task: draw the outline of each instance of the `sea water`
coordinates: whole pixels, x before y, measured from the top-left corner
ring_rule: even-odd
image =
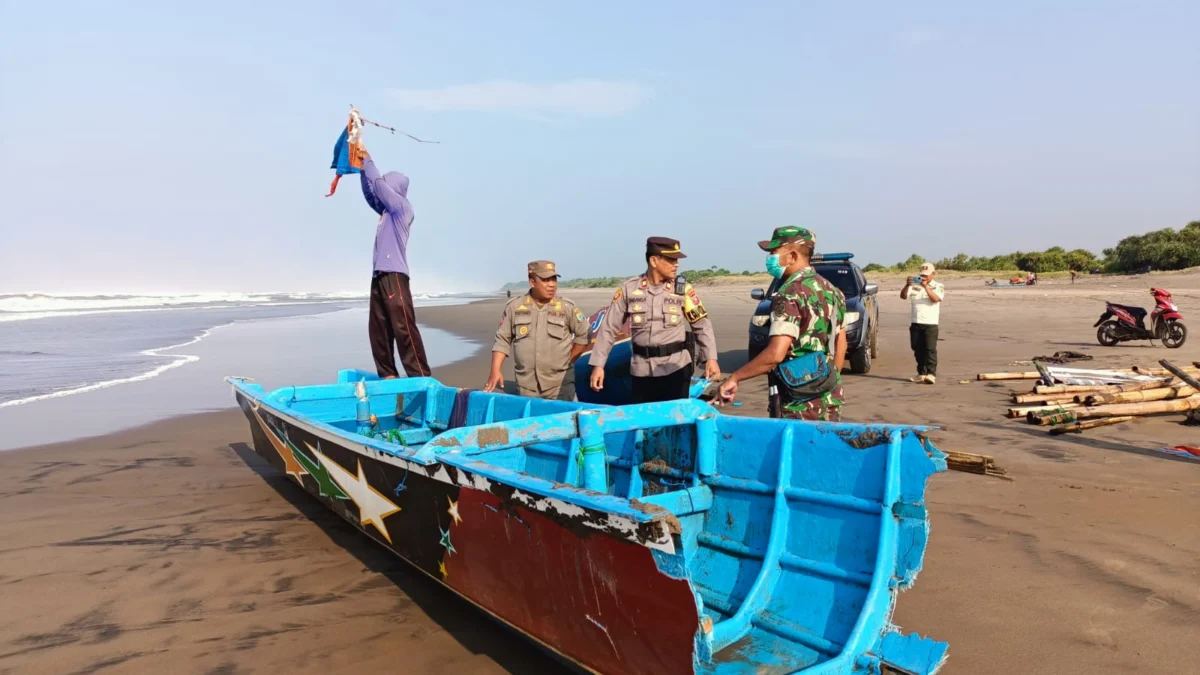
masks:
[[[176,415],[234,406],[226,375],[249,376],[267,388],[334,381],[341,367],[374,371],[367,334],[367,300],[361,296],[293,294],[214,294],[185,296],[0,296],[0,450],[106,433]],[[478,346],[446,332],[420,326],[432,368],[469,356]],[[425,306],[467,302],[474,296],[414,297],[417,309]]]

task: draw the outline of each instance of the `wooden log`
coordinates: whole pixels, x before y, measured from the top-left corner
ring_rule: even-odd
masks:
[[[1200,390],[1200,381],[1193,377],[1186,370],[1188,369],[1179,368],[1168,361],[1164,360],[1160,360],[1160,364],[1164,366],[1165,369],[1196,390]]]
[[[1045,405],[1051,405],[1059,403],[1075,403],[1073,395],[1059,395],[1019,394],[1013,394],[1013,403],[1020,405],[1032,405],[1036,404]]]
[[[1029,412],[1043,412],[1062,409],[1067,410],[1077,407],[1080,404],[1072,403],[1065,403],[1065,404],[1038,406],[1022,406],[1009,408],[1006,414],[1008,418],[1021,418],[1026,417]]]
[[[1031,412],[1027,414],[1027,421],[1031,424],[1045,426],[1049,426],[1075,422],[1077,419],[1074,414],[1073,410],[1053,410],[1040,413]]]
[[[1142,368],[1135,365],[1130,371],[1136,374],[1155,376],[1174,375],[1178,376],[1178,373],[1166,368]],[[1200,368],[1190,367],[1184,367],[1177,369],[1194,376],[1200,374]]]
[[[1173,386],[1132,392],[1104,393],[1086,396],[1084,404],[1090,407],[1101,405],[1155,401],[1189,397],[1197,393],[1196,389],[1186,385]]]
[[[1200,409],[1200,395],[1187,398],[1149,402],[1131,403],[1076,408],[1072,410],[1078,419],[1088,419],[1129,415],[1138,416],[1182,412]]]
[[[1093,393],[1103,391],[1109,391],[1117,385],[1039,385],[1034,387],[1034,393],[1051,395],[1057,394]]]
[[[1088,420],[1086,421],[1052,427],[1048,432],[1052,435],[1059,435],[1067,433],[1079,433],[1087,429],[1117,424],[1127,422],[1133,420],[1135,416],[1118,416],[1112,417]]]
[[[1042,376],[1036,371],[1030,371],[1028,372],[1007,372],[981,373],[977,375],[977,380],[984,381],[1021,380],[1038,379]]]
[[[990,456],[954,451],[947,451],[947,469],[995,477],[1010,481],[1014,480],[1007,475],[1007,471],[996,464],[994,459]]]

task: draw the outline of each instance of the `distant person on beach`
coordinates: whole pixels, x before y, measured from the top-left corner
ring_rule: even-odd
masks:
[[[600,392],[604,386],[606,362],[616,337],[626,321],[630,322],[632,354],[630,358],[631,398],[633,403],[645,403],[688,398],[696,360],[705,361],[705,377],[713,381],[720,376],[715,336],[711,320],[692,286],[677,277],[680,259],[685,258],[678,240],[664,237],[649,237],[646,242],[645,255],[647,270],[643,275],[626,280],[618,288],[598,330],[589,363],[592,367],[591,388]],[[696,344],[691,343],[687,334],[689,325]]]
[[[483,391],[492,392],[505,383],[501,368],[506,357],[512,356],[518,392],[521,396],[570,401],[575,399],[574,361],[588,348],[590,326],[587,318],[573,301],[557,296],[557,281],[559,277],[554,262],[542,260],[528,263],[529,293],[511,300],[505,305],[492,349],[491,370]]]
[[[934,280],[937,271],[932,263],[923,263],[920,268],[920,275],[910,280],[901,290],[900,298],[910,300],[910,345],[914,353],[917,365],[917,375],[909,379],[912,383],[936,384],[937,346],[940,316],[940,304],[944,297],[944,285]]]
[[[414,214],[406,196],[409,185],[409,178],[400,172],[389,172],[382,176],[363,146],[361,153],[363,169],[360,175],[362,190],[367,203],[379,216],[374,244],[368,327],[370,344],[378,375],[385,379],[398,377],[394,351],[399,352],[403,367],[408,377],[430,376],[431,372],[417,323],[410,288],[410,271],[407,259],[407,246]]]
[[[811,260],[815,247],[815,234],[804,228],[787,226],[774,229],[770,240],[757,242],[760,248],[768,253],[767,272],[784,281],[772,301],[768,344],[755,358],[729,376],[718,390],[717,404],[734,400],[740,381],[768,374],[770,393],[769,416],[814,421],[840,421],[845,398],[840,373],[848,349],[845,327],[846,301],[843,293],[811,268]],[[830,377],[812,384],[813,391],[803,394],[786,388],[775,369],[786,361],[818,358],[828,364]]]

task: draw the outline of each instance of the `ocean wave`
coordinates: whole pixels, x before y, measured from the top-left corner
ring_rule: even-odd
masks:
[[[336,293],[219,293],[118,295],[20,294],[0,295],[0,322],[19,321],[114,312],[138,312],[186,309],[205,309],[230,307],[294,305],[299,304],[326,304],[367,298],[363,293],[340,292]]]
[[[24,398],[0,402],[0,409],[51,399],[60,398],[107,388],[119,385],[149,380],[176,368],[198,361],[200,356],[184,354],[160,354],[162,352],[188,346],[200,342],[214,331],[232,324],[223,324],[203,331],[191,340],[178,344],[144,350],[138,353],[145,356],[173,359],[169,363],[165,363],[145,372],[132,376],[108,380],[54,391]]]

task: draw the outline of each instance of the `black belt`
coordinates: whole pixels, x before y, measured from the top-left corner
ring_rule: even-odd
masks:
[[[633,353],[644,358],[661,357],[669,356],[687,349],[687,341],[681,341],[672,344],[651,346],[644,346],[633,344],[632,349]]]

